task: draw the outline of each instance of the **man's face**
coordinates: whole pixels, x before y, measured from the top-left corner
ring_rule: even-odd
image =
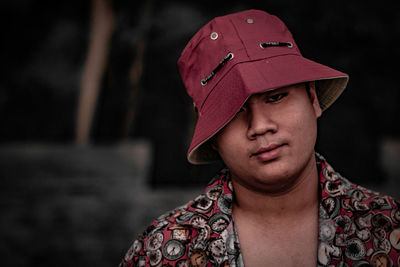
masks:
[[[231,172],[232,180],[251,190],[277,192],[283,191],[293,183],[297,177],[301,176],[307,166],[314,163],[314,148],[317,132],[317,118],[322,114],[315,91],[315,83],[312,82],[308,93],[304,84],[290,86],[251,96],[233,120],[226,125],[216,136],[212,146],[219,154]]]

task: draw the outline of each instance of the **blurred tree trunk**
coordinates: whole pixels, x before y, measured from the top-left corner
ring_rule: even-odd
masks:
[[[135,59],[129,70],[130,89],[128,93],[128,108],[125,115],[123,129],[123,139],[127,139],[134,125],[135,117],[137,109],[137,103],[138,95],[140,91],[140,81],[142,76],[144,61],[145,49],[147,44],[148,34],[150,30],[152,22],[151,20],[153,8],[154,0],[147,0],[144,4],[144,10],[141,16],[139,23],[139,39],[136,48],[136,54]]]
[[[95,109],[98,98],[101,81],[106,66],[109,49],[109,43],[115,25],[114,12],[112,6],[112,0],[92,0],[91,25],[90,41],[86,61],[85,61],[82,75],[80,92],[77,116],[76,132],[75,141],[77,145],[88,145],[90,133]]]

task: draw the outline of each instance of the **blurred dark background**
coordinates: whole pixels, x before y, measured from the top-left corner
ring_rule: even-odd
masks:
[[[400,148],[399,103],[400,97],[398,76],[400,20],[394,1],[296,1],[292,0],[260,1],[159,1],[155,0],[129,1],[115,0],[71,1],[48,1],[18,0],[1,2],[2,36],[0,94],[0,266],[116,266],[135,237],[155,216],[188,200],[199,192],[221,163],[208,166],[192,166],[186,162],[186,153],[194,125],[195,114],[181,82],[176,65],[180,53],[193,34],[203,25],[216,16],[251,8],[262,9],[279,16],[291,30],[304,56],[350,74],[350,82],[346,91],[334,105],[324,113],[319,123],[318,149],[338,171],[353,181],[400,198]]]

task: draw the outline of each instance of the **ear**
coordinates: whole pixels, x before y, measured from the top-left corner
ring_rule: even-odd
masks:
[[[218,148],[216,138],[214,135],[208,142],[209,142],[209,147],[210,145],[211,149],[217,152],[218,152]]]
[[[312,105],[316,116],[318,118],[321,116],[322,112],[317,95],[316,90],[316,85],[315,81],[313,81],[309,83],[309,90],[310,88],[309,94]]]

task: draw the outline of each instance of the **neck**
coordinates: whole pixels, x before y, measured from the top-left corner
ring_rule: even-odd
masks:
[[[234,176],[232,178],[235,194],[235,200],[233,209],[234,215],[239,212],[243,215],[245,215],[254,219],[260,218],[261,221],[265,223],[271,223],[275,222],[280,223],[285,219],[292,220],[300,215],[314,214],[318,208],[318,189],[319,179],[314,154],[312,158],[300,174],[293,178],[293,182],[290,187],[276,193],[255,191],[245,187],[235,181]]]

